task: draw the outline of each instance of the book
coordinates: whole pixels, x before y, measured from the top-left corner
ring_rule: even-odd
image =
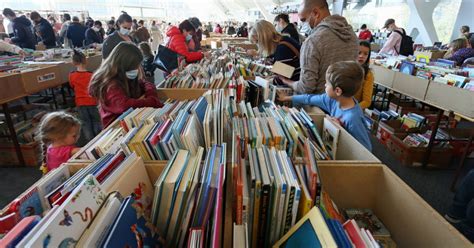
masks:
[[[345,209],[344,212],[348,219],[354,219],[359,227],[366,229],[370,231],[374,238],[387,238],[391,236],[390,233],[383,223],[376,216],[371,209]]]
[[[349,237],[351,241],[354,245],[357,248],[364,248],[368,247],[363,238],[360,228],[357,224],[353,219],[348,219],[343,225],[343,226]]]
[[[283,76],[287,78],[291,78],[292,77],[295,70],[295,68],[279,61],[276,61],[273,65],[271,71],[272,72],[278,75],[279,75]]]
[[[143,213],[133,196],[128,196],[123,202],[117,217],[114,222],[104,242],[99,246],[102,247],[157,247],[162,241],[157,231],[146,216]]]
[[[0,240],[0,247],[11,248],[15,247],[28,233],[29,232],[40,222],[41,218],[40,216],[31,216],[23,218],[12,230],[11,230],[1,239]]]
[[[233,225],[233,247],[236,248],[248,248],[249,246],[248,231],[247,227],[249,226],[247,224],[239,225],[238,226],[235,222]]]
[[[338,247],[320,211],[317,207],[315,207],[294,225],[279,241],[275,243],[273,247],[307,247],[310,243],[312,247]]]
[[[337,149],[340,131],[340,127],[327,118],[324,118],[323,133],[322,137],[331,158],[331,159],[336,160]]]

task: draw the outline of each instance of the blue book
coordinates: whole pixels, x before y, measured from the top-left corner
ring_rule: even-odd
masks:
[[[197,101],[194,106],[191,110],[191,112],[197,116],[200,123],[203,125],[203,122],[206,110],[208,105],[207,101],[204,97],[200,97]]]
[[[140,207],[136,204],[132,196],[128,196],[123,202],[119,214],[106,238],[105,242],[100,247],[129,247],[133,248],[144,247],[160,247],[159,236],[154,230],[149,228],[153,226],[146,219],[143,211],[137,211]]]

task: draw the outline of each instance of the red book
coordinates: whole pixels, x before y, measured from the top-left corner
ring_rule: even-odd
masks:
[[[10,212],[10,213],[0,217],[0,234],[4,234],[8,232],[15,227],[19,220],[19,215],[18,215],[14,212]]]
[[[69,192],[67,193],[63,196],[62,196],[57,200],[53,203],[53,206],[57,205],[59,206],[63,205],[61,204],[65,202],[64,201],[68,198],[71,193],[72,192]]]
[[[346,221],[343,225],[344,228],[348,234],[350,239],[355,246],[355,248],[367,248],[367,247],[361,235],[359,226],[357,224],[353,219]]]
[[[15,245],[19,243],[24,236],[39,222],[41,218],[38,216],[30,216],[23,219],[0,240],[0,247],[15,247]]]
[[[118,167],[125,158],[125,155],[122,153],[114,159],[97,177],[97,181],[100,183],[101,183],[106,179],[108,175]]]
[[[120,120],[119,122],[121,127],[124,129],[125,133],[128,133],[129,129],[125,121],[124,120]]]
[[[233,170],[235,197],[234,204],[235,204],[234,208],[235,214],[235,221],[238,225],[242,225],[243,219],[243,212],[242,214],[243,206],[243,183],[242,176],[241,159],[237,157],[238,163],[234,166]]]
[[[150,141],[152,145],[155,145],[161,140],[164,133],[168,128],[171,124],[172,123],[170,119],[168,119],[157,131],[153,136]]]

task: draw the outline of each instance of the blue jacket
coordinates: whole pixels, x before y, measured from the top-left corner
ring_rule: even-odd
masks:
[[[71,40],[72,42],[73,47],[83,47],[84,45],[85,37],[86,27],[81,24],[76,22],[72,22],[69,26],[67,32],[67,38]]]
[[[56,45],[56,37],[53,29],[51,25],[46,19],[42,18],[41,18],[40,22],[35,26],[36,32],[39,33],[40,38],[44,45],[48,48],[55,47]]]
[[[22,48],[24,48],[35,49],[35,45],[37,44],[35,35],[33,32],[32,25],[30,21],[24,16],[20,16],[22,17],[18,17],[13,20],[13,32],[14,36],[10,40],[16,45]]]

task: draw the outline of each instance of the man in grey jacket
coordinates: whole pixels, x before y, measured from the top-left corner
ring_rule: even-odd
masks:
[[[299,12],[299,16],[302,22],[307,22],[312,29],[310,36],[305,41],[302,45],[300,61],[301,67],[301,72],[299,81],[294,82],[287,79],[282,79],[285,83],[293,88],[296,94],[319,94],[324,93],[326,79],[325,76],[327,68],[333,63],[341,61],[357,61],[358,49],[357,37],[353,30],[344,17],[337,15],[331,15],[326,0],[303,0]]]

